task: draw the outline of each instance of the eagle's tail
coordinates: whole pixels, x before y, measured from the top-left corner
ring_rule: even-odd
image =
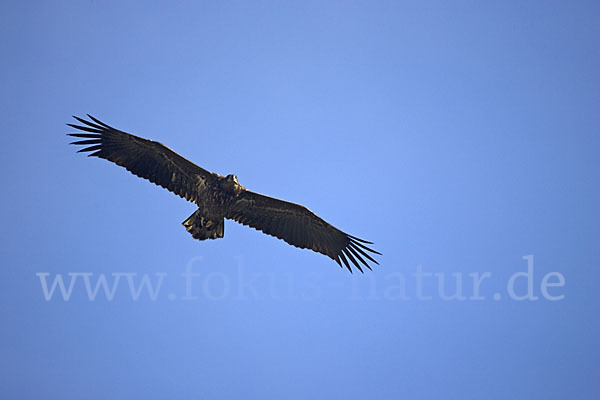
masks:
[[[182,224],[191,235],[196,239],[201,240],[222,238],[224,235],[224,219],[217,221],[208,219],[202,216],[199,209],[188,218]]]

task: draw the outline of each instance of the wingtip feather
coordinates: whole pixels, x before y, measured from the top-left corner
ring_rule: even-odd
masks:
[[[361,239],[357,237],[350,235],[347,234],[347,236],[357,241],[367,244],[373,244],[373,242],[367,241],[363,239]]]
[[[343,252],[340,252],[339,256],[350,273],[353,273],[352,269],[349,264]]]
[[[345,248],[345,253],[346,255],[358,270],[362,273],[364,273],[363,269],[350,252],[346,249]]]

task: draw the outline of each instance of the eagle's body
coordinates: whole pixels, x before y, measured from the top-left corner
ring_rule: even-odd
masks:
[[[245,188],[239,184],[235,175],[228,175],[227,177],[217,176],[215,180],[207,184],[201,180],[198,186],[199,196],[203,200],[199,206],[198,210],[183,223],[184,227],[190,232],[195,239],[201,240],[222,238],[224,235],[224,220],[227,216],[228,210],[230,210],[241,193]]]
[[[199,209],[182,223],[195,239],[201,240],[222,238],[224,234],[224,219],[231,219],[283,240],[297,247],[310,249],[328,256],[342,266],[342,262],[351,272],[350,262],[362,272],[361,264],[371,269],[365,259],[378,263],[367,252],[381,254],[365,246],[371,243],[347,234],[332,226],[303,206],[251,192],[239,184],[236,175],[224,176],[207,171],[187,160],[160,143],[138,137],[113,128],[88,115],[92,122],[76,117],[83,125],[67,124],[72,127],[88,133],[74,133],[69,135],[87,139],[71,143],[78,145],[91,145],[78,151],[91,151],[90,155],[106,159],[124,167],[135,175],[146,179],[196,204]]]

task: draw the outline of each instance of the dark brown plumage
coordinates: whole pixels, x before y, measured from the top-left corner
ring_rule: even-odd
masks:
[[[88,155],[106,159],[125,168],[137,176],[148,180],[196,204],[199,208],[182,224],[193,237],[200,240],[220,238],[224,236],[224,219],[231,219],[283,240],[294,246],[313,250],[329,257],[352,272],[351,264],[363,273],[362,266],[372,269],[366,260],[379,264],[369,253],[382,254],[366,246],[372,243],[347,234],[331,225],[301,205],[280,200],[249,191],[239,184],[235,175],[224,176],[207,171],[182,157],[161,143],[141,138],[116,129],[89,115],[90,121],[74,116],[82,125],[66,124],[80,131],[68,135],[83,139],[70,144],[89,146],[83,148],[78,152],[92,152]]]

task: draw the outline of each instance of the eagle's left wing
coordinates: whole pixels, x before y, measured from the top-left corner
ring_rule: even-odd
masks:
[[[361,264],[371,269],[365,258],[376,264],[379,264],[367,252],[378,254],[380,253],[365,246],[371,243],[347,234],[336,228],[319,217],[302,205],[284,201],[245,190],[238,197],[234,204],[230,208],[226,218],[231,219],[283,240],[292,245],[301,248],[307,248],[326,255],[334,260],[342,267],[341,261],[352,272],[349,261],[362,272]]]
[[[136,176],[146,179],[184,198],[197,204],[201,204],[202,200],[199,188],[216,179],[216,175],[196,165],[178,154],[161,143],[132,135],[114,128],[102,122],[88,114],[93,123],[81,118],[73,117],[83,125],[66,124],[80,131],[68,135],[85,139],[70,143],[85,146],[78,152],[92,152],[88,155],[106,159],[125,168]]]

